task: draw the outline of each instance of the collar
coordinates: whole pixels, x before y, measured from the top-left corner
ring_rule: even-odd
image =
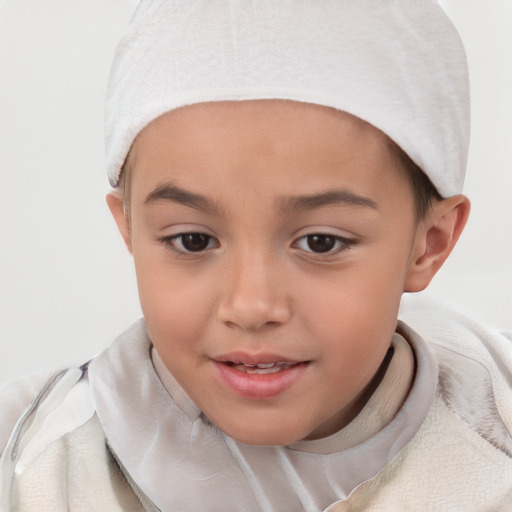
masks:
[[[168,391],[155,371],[151,356],[152,345],[142,319],[125,332],[107,349],[92,361],[89,368],[90,384],[95,408],[109,444],[131,478],[160,510],[179,509],[214,509],[275,510],[275,503],[310,503],[312,508],[322,510],[331,503],[344,498],[358,485],[375,477],[378,472],[393,460],[418,431],[428,412],[434,398],[437,380],[437,366],[425,342],[407,326],[399,322],[397,331],[412,349],[416,363],[415,375],[406,400],[396,412],[396,403],[386,414],[391,420],[381,429],[376,421],[368,431],[379,431],[363,440],[351,437],[358,444],[339,451],[338,438],[331,448],[314,446],[318,441],[301,442],[291,447],[265,447],[246,445],[234,441],[204,419],[173,379],[164,378]],[[363,410],[352,427],[363,422],[365,416],[374,418],[374,414]],[[333,440],[319,440],[319,445],[328,445]]]

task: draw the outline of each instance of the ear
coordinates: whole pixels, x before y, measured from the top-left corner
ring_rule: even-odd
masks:
[[[414,245],[411,255],[411,260],[404,286],[404,292],[416,292],[425,289],[450,254],[463,230],[469,215],[470,203],[464,195],[459,195],[438,201],[434,204],[430,213],[418,226]]]
[[[115,192],[111,192],[107,194],[106,199],[107,204],[117,225],[119,231],[129,252],[132,253],[130,225],[128,215],[125,211],[123,201],[119,194]]]

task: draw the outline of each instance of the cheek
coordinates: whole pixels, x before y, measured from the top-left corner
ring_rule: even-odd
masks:
[[[182,347],[189,349],[194,348],[196,340],[201,338],[200,334],[209,322],[213,299],[211,292],[214,288],[204,275],[191,276],[183,267],[171,265],[165,257],[160,259],[151,256],[148,252],[139,251],[134,247],[134,256],[140,300],[148,331],[162,358],[166,352]]]
[[[405,249],[399,257],[395,255],[376,257],[360,260],[342,271],[328,274],[321,278],[315,277],[306,280],[303,275],[300,281],[302,290],[298,295],[306,299],[301,303],[301,309],[307,312],[307,330],[315,335],[316,339],[330,340],[329,347],[335,354],[342,344],[345,356],[352,358],[353,363],[378,346],[386,347],[395,329],[398,310],[403,288],[403,281],[407,264],[407,253]]]

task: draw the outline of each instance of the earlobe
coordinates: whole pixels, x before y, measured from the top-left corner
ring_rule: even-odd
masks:
[[[127,213],[125,212],[123,200],[117,192],[109,192],[106,197],[106,201],[110,211],[117,225],[119,231],[129,252],[132,253],[131,234],[129,221]]]
[[[462,232],[468,218],[470,209],[470,202],[464,195],[458,195],[437,202],[427,217],[418,228],[409,268],[404,285],[404,292],[416,292],[425,289],[450,254]]]

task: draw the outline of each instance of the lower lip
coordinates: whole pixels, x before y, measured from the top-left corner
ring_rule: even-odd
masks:
[[[250,373],[246,373],[235,369],[231,366],[222,362],[214,361],[214,365],[222,383],[232,392],[243,398],[257,400],[265,400],[280,395],[286,391],[297,382],[306,370],[308,363],[306,362],[299,363],[288,369],[273,373],[264,374]]]

